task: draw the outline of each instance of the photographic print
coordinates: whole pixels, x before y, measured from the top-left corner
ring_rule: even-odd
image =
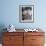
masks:
[[[34,20],[34,5],[20,5],[19,10],[19,16],[20,14],[19,18],[20,22],[33,22]]]

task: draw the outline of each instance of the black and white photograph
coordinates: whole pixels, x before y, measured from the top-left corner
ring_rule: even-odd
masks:
[[[33,22],[34,20],[33,21],[34,17],[34,6],[32,5],[20,5],[19,10],[20,8],[19,13],[20,11],[20,16],[19,19],[20,17],[20,22]]]

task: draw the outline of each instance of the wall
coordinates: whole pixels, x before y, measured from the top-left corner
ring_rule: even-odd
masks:
[[[0,1],[1,3],[1,9],[0,22],[0,26],[2,24],[6,26],[10,24],[12,24],[17,28],[27,28],[31,27],[29,28],[34,27],[39,27],[39,25],[42,27],[46,28],[46,21],[45,23],[46,17],[46,8],[45,3],[46,5],[46,0],[42,1],[44,0],[35,0],[35,3],[34,0],[2,0]],[[19,5],[34,5],[34,23],[20,23],[19,20]]]
[[[42,28],[46,33],[46,7],[45,3],[46,5],[46,0],[0,0],[0,32],[3,26],[3,28],[10,24],[12,24],[17,28],[34,28],[38,27]],[[34,23],[20,23],[19,20],[19,5],[34,5]],[[34,1],[35,1],[35,2],[34,3]]]

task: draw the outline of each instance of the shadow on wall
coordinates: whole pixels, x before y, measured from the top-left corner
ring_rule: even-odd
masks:
[[[0,24],[0,43],[2,43],[2,40],[3,32],[7,31],[3,29],[6,28],[4,24]]]

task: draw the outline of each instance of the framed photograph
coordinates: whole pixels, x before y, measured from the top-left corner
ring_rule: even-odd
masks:
[[[19,21],[22,22],[27,22],[25,23],[30,22],[34,22],[34,5],[20,5],[19,8]]]

